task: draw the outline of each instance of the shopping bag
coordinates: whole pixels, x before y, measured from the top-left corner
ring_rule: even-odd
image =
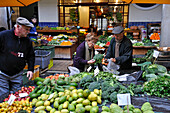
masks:
[[[72,66],[68,66],[68,68],[70,72],[70,76],[77,74],[81,73],[79,72],[81,71],[77,68]]]
[[[113,62],[112,61],[111,59],[106,60],[109,62],[107,66],[108,69],[110,70],[114,69],[112,70],[117,70],[121,67]]]

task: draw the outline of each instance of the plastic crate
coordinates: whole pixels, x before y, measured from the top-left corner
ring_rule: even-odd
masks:
[[[40,65],[41,70],[42,69],[47,68],[50,62],[51,56],[50,58],[51,51],[40,50],[36,50],[35,53],[35,65]]]
[[[42,50],[51,51],[51,56],[50,54],[51,58],[50,59],[54,58],[55,56],[55,46],[38,46],[33,48],[35,49],[33,50]]]

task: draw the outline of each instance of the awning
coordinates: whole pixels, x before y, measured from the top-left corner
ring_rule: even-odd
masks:
[[[13,7],[17,6],[15,7],[22,6],[27,6],[35,2],[40,1],[41,0],[0,0],[0,7]]]
[[[153,4],[170,4],[170,0],[121,0],[124,1],[127,3],[140,3]]]

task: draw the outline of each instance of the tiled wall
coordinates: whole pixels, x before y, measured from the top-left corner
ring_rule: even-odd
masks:
[[[59,26],[59,22],[39,22],[39,26],[42,27],[48,26],[49,27],[58,27]]]
[[[128,28],[130,28],[132,26],[137,26],[142,25],[146,27],[144,28],[147,28],[147,24],[154,23],[162,23],[160,22],[129,22],[128,24]]]

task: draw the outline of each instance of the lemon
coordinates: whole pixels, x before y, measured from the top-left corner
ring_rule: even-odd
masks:
[[[83,93],[78,93],[78,97],[81,98],[83,97]]]
[[[92,104],[92,106],[97,106],[97,102],[95,101],[93,101]]]
[[[86,105],[90,105],[90,101],[87,99],[83,101],[82,104],[86,106]]]
[[[76,100],[78,97],[77,93],[73,93],[72,96],[73,100]]]
[[[77,93],[83,93],[83,89],[79,89],[78,88]]]

